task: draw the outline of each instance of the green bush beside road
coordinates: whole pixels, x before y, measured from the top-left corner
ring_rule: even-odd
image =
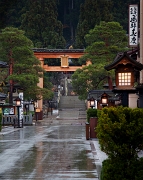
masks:
[[[90,117],[97,117],[97,109],[95,109],[89,108],[87,111],[87,122],[90,123]]]
[[[142,169],[143,162],[143,158],[137,159],[133,159],[133,160],[129,162],[127,161],[125,159],[125,161],[121,159],[116,159],[116,157],[113,161],[113,159],[107,159],[103,161],[101,175],[101,180],[143,180],[143,167]],[[130,165],[129,167],[128,162]]]
[[[136,108],[134,109],[129,108],[120,106],[120,107],[115,108],[117,107],[104,108],[101,112],[100,116],[98,119],[98,124],[96,129],[99,142],[102,151],[106,153],[108,157],[108,159],[103,162],[102,171],[102,180],[122,180],[120,179],[127,180],[140,180],[143,175],[143,171],[139,168],[140,164],[143,160],[138,157],[138,152],[142,150],[143,150],[143,109]]]

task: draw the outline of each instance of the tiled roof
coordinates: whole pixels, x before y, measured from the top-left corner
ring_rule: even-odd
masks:
[[[122,53],[118,53],[116,57],[112,63],[108,65],[107,64],[104,68],[109,71],[109,70],[114,69],[115,69],[115,67],[125,56],[138,70],[142,70],[143,68],[143,64],[140,63],[135,60],[126,52]]]
[[[88,92],[88,98],[86,99],[90,99],[92,97],[97,100],[100,100],[103,93],[109,94],[107,95],[109,96],[108,99],[114,101],[120,100],[118,99],[120,98],[115,96],[115,93],[112,92],[112,90],[104,89],[102,90],[92,90]]]
[[[0,98],[6,98],[7,96],[7,94],[1,93],[0,94]]]
[[[56,53],[61,52],[74,52],[72,53],[77,52],[84,52],[84,49],[54,49],[40,48],[33,48],[33,50],[32,48],[33,52],[51,52],[52,54],[52,52]]]
[[[8,66],[6,62],[0,61],[0,67],[3,68]]]

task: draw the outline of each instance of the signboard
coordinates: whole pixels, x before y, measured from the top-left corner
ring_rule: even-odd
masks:
[[[19,109],[19,119],[22,120],[23,118],[23,92],[21,92],[20,94],[19,92],[19,97],[21,100],[21,107]]]
[[[15,112],[14,107],[6,107],[4,108],[3,109],[3,114],[6,115],[14,115]]]
[[[14,107],[10,107],[12,108],[9,108],[9,113],[10,115],[14,115]]]
[[[69,66],[68,61],[68,56],[64,56],[62,57],[61,58],[61,67],[68,67]]]
[[[129,46],[132,47],[137,47],[138,43],[138,5],[134,4],[136,5],[129,5]]]
[[[4,108],[3,111],[4,116],[5,115],[9,115],[9,108]]]

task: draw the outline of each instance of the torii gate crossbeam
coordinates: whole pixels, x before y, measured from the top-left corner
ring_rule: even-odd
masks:
[[[82,66],[69,66],[68,61],[68,59],[77,58],[77,59],[81,57],[83,54],[84,56],[84,50],[82,49],[47,49],[39,48],[41,49],[37,48],[39,49],[33,49],[34,53],[35,56],[40,60],[42,68],[46,71],[52,72],[56,72],[73,71],[73,72],[77,70],[78,68],[82,68]],[[53,57],[53,62],[55,58],[57,58],[61,59],[61,66],[52,66],[44,65],[44,59],[48,58],[47,59],[51,58],[52,59]]]

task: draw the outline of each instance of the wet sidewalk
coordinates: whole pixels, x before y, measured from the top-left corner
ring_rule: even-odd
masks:
[[[17,131],[20,129],[16,128],[12,127],[14,126],[3,126],[1,132],[0,130],[0,135],[5,135],[11,133],[15,131]]]

